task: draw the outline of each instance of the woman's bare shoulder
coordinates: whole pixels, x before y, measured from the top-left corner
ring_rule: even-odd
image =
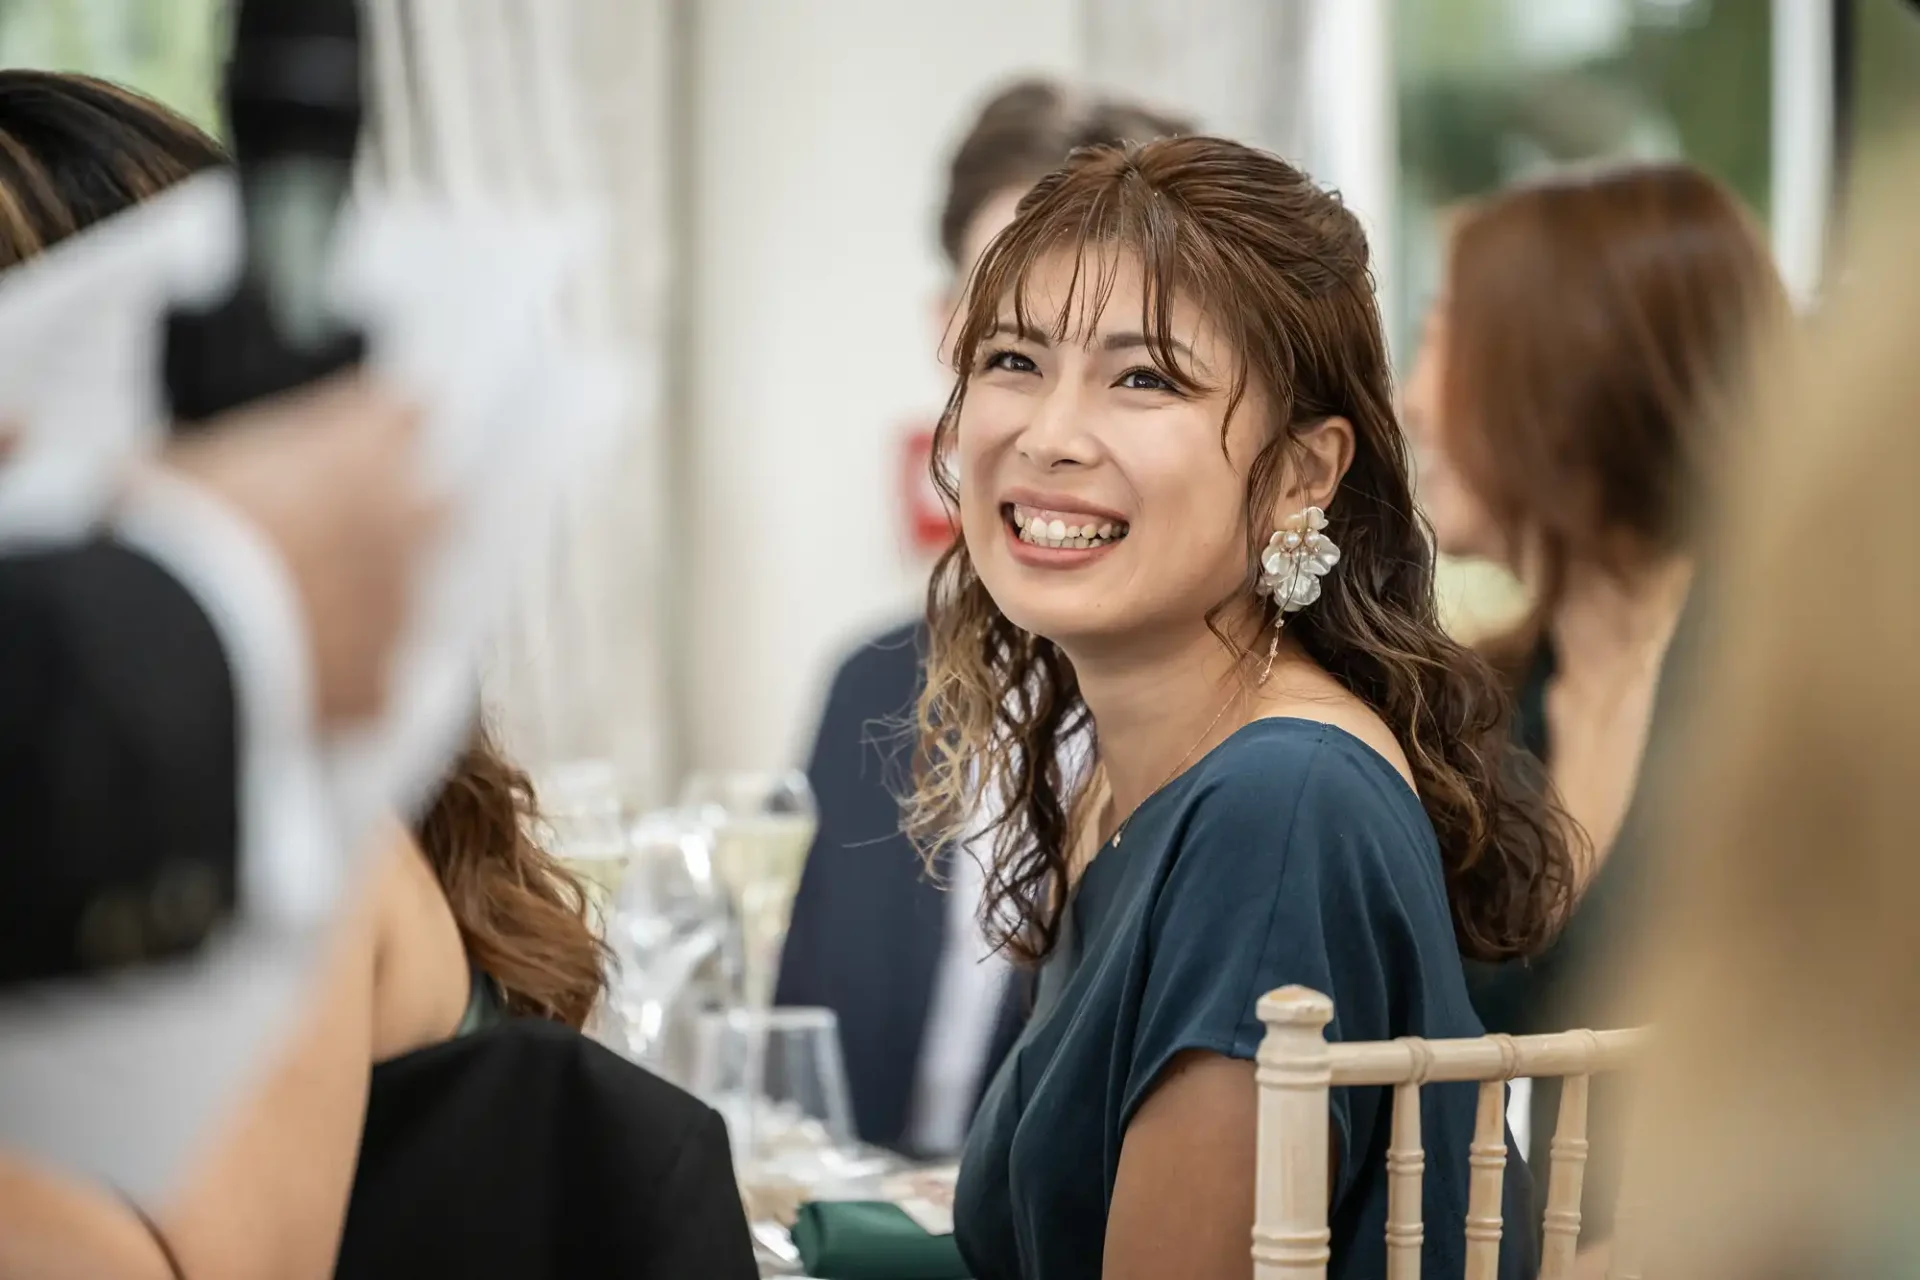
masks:
[[[427,858],[411,833],[396,825],[378,889],[374,1041],[375,1061],[448,1039],[459,1026],[470,997],[471,969],[452,909]]]

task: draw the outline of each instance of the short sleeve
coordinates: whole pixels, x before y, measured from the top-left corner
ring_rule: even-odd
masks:
[[[1233,770],[1207,782],[1198,793],[1154,904],[1147,971],[1120,1120],[1123,1129],[1173,1058],[1193,1049],[1251,1061],[1265,1032],[1255,1009],[1262,994],[1297,983],[1330,996],[1337,1011],[1329,1039],[1365,1040],[1390,1038],[1390,966],[1411,951],[1402,944],[1395,888],[1378,871],[1418,836],[1401,816],[1405,801],[1383,791],[1385,763],[1357,759],[1358,748],[1327,742],[1328,728],[1320,736],[1255,743]],[[1340,1151],[1340,1195],[1372,1137],[1379,1091],[1368,1091],[1357,1110],[1354,1090],[1335,1090],[1332,1110]]]

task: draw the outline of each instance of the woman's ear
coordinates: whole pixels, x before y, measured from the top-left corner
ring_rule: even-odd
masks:
[[[1355,439],[1352,423],[1342,416],[1330,416],[1294,434],[1286,465],[1287,483],[1277,502],[1274,518],[1275,527],[1309,506],[1329,507],[1354,457]]]

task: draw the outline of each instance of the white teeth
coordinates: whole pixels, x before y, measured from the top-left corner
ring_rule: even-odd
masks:
[[[1010,517],[1021,540],[1032,545],[1071,549],[1093,549],[1125,537],[1128,531],[1127,524],[1113,522],[1069,524],[1062,518],[1049,518],[1042,512],[1016,506],[1010,509]]]

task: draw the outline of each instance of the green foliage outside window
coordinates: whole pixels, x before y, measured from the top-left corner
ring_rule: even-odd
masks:
[[[1871,149],[1891,139],[1908,135],[1920,124],[1920,6],[1909,0],[1855,0],[1854,76],[1852,105],[1856,140],[1861,147]]]
[[[83,72],[119,82],[158,99],[214,133],[221,129],[217,102],[218,72],[226,51],[225,0],[0,0],[0,65]]]
[[[1492,191],[1548,166],[1606,158],[1684,157],[1726,181],[1764,219],[1769,198],[1772,16],[1769,0],[1397,0],[1394,8],[1402,203],[1399,231],[1409,306],[1420,307],[1437,273],[1437,224],[1447,205]],[[1402,316],[1398,336],[1409,339],[1411,316]]]

